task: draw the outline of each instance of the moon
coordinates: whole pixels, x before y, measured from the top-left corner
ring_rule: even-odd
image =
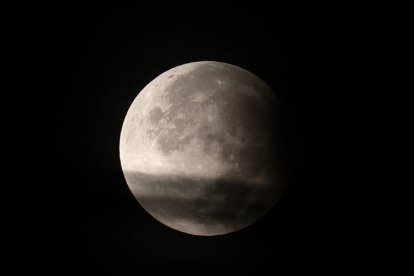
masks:
[[[279,118],[280,102],[270,87],[255,75],[239,67],[226,63],[210,61],[203,61],[184,64],[166,71],[148,84],[138,95],[132,103],[123,122],[120,138],[120,159],[123,173],[129,188],[141,206],[158,221],[176,230],[193,235],[210,236],[227,234],[247,227],[265,215],[278,201],[285,187],[282,175]]]

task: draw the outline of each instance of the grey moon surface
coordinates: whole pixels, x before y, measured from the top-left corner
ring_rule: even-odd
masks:
[[[160,222],[176,230],[189,234],[205,236],[222,235],[242,229],[252,224],[267,213],[278,201],[284,189],[280,157],[279,118],[279,101],[269,86],[253,74],[239,67],[221,62],[203,61],[185,64],[168,70],[149,83],[136,97],[129,109],[123,123],[120,139],[120,161],[127,184],[140,205],[151,215]]]

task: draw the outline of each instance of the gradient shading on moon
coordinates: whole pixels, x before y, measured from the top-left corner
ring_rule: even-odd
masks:
[[[129,109],[123,124],[120,140],[120,158],[123,172],[129,187],[141,206],[160,222],[176,230],[195,235],[209,236],[226,234],[249,226],[269,211],[277,202],[284,188],[281,171],[278,118],[279,102],[270,88],[260,79],[248,71],[226,63],[206,61],[185,64],[171,69],[160,75],[146,86],[135,99]]]

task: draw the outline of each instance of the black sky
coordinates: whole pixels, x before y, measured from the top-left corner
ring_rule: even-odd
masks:
[[[281,266],[290,268],[317,267],[324,269],[330,264],[341,267],[352,261],[343,253],[350,249],[357,231],[356,222],[350,222],[349,213],[354,207],[348,201],[349,189],[358,185],[357,180],[350,181],[348,173],[354,170],[349,152],[356,132],[348,132],[353,109],[348,107],[359,98],[352,87],[357,77],[353,63],[356,44],[349,39],[349,19],[334,7],[328,14],[316,6],[287,8],[275,5],[212,3],[195,3],[191,5],[165,4],[160,3],[123,6],[119,4],[81,5],[57,5],[40,20],[42,33],[37,39],[44,41],[39,58],[45,53],[45,74],[52,89],[43,92],[46,118],[54,136],[49,145],[56,157],[48,175],[55,188],[47,193],[47,235],[53,247],[45,259],[45,265],[58,271],[91,272],[111,272],[115,275],[167,271],[221,271],[227,269],[236,272],[258,271],[266,267],[276,274]],[[212,60],[230,63],[251,71],[270,85],[282,100],[286,166],[289,187],[276,207],[265,217],[250,227],[230,235],[202,238],[177,232],[157,222],[138,205],[129,190],[123,177],[118,156],[119,137],[124,116],[137,93],[149,82],[161,73],[177,65],[199,60]]]

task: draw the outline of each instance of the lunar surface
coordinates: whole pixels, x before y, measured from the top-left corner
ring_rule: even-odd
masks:
[[[284,187],[281,168],[279,126],[279,102],[272,90],[260,79],[246,70],[226,63],[204,61],[186,64],[170,69],[153,80],[139,93],[128,110],[122,128],[120,140],[120,159],[124,175],[128,185],[136,199],[145,210],[160,222],[176,230],[195,235],[209,236],[226,234],[249,226],[267,213],[276,203],[280,197]]]

